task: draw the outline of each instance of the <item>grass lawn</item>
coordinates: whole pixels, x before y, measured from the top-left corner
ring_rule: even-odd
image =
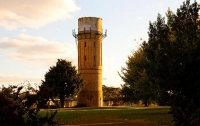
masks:
[[[60,124],[68,126],[97,126],[168,126],[172,125],[172,118],[170,114],[168,114],[169,110],[169,107],[103,107],[95,108],[87,107],[85,108],[68,108],[58,109],[58,112],[55,118],[55,119],[59,121]],[[40,112],[44,113],[44,110]]]

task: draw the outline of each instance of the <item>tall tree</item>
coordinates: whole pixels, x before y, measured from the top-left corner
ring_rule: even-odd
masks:
[[[126,63],[126,67],[122,67],[121,72],[121,74],[119,73],[120,76],[125,83],[125,86],[123,86],[122,91],[123,92],[127,95],[124,91],[131,91],[132,89],[132,94],[130,95],[133,95],[132,98],[136,98],[132,100],[138,100],[138,99],[142,100],[146,107],[147,106],[148,106],[150,101],[155,100],[155,89],[149,80],[149,79],[146,75],[146,69],[145,71],[147,61],[146,60],[143,49],[142,45],[139,49],[130,56],[128,56],[128,59]]]
[[[45,74],[45,80],[43,81],[41,86],[40,89],[48,90],[50,92],[49,97],[60,97],[61,107],[64,107],[64,103],[65,97],[69,97],[71,95],[77,95],[77,94],[81,89],[84,85],[84,82],[80,75],[77,71],[75,66],[72,66],[71,62],[61,59],[58,59],[56,66],[54,66],[50,67],[49,71]]]
[[[143,43],[146,56],[149,65],[149,69],[147,69],[147,75],[151,78],[152,82],[155,82],[163,92],[169,91],[171,98],[171,111],[174,118],[174,123],[177,125],[189,126],[193,126],[200,125],[200,78],[199,80],[200,72],[200,31],[199,10],[197,2],[190,4],[190,0],[186,0],[177,11],[176,14],[173,13],[169,10],[167,13],[167,23],[164,22],[164,20],[160,15],[155,23],[150,23],[149,30],[149,39],[148,43]]]
[[[171,53],[171,42],[170,40],[172,35],[169,29],[170,28],[165,22],[165,18],[164,18],[159,14],[158,13],[157,20],[157,21],[152,23],[151,21],[149,24],[149,33],[148,31],[149,38],[148,43],[146,42],[143,43],[143,48],[147,63],[146,64],[145,68],[150,82],[156,87],[157,87],[157,100],[158,104],[164,104],[164,105],[168,104],[169,94],[166,93],[166,88],[169,88],[170,74],[170,63],[172,54]],[[164,99],[165,102],[164,103],[162,99]]]

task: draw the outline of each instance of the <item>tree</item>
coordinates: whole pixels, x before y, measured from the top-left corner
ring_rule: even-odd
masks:
[[[49,98],[58,97],[60,98],[61,106],[62,107],[64,107],[64,103],[65,97],[69,97],[71,95],[77,95],[77,94],[81,89],[84,85],[84,82],[80,74],[78,74],[75,66],[72,66],[71,62],[61,59],[58,59],[56,66],[54,66],[50,67],[49,71],[45,74],[45,80],[41,82],[43,83],[42,84],[40,88],[42,92],[42,88],[43,90],[47,90],[50,94],[49,93]]]
[[[109,87],[104,85],[102,86],[103,94],[103,99],[106,101],[108,101],[108,105],[110,105],[110,101],[112,101],[116,102],[120,100],[121,100],[121,92],[120,94],[121,90],[120,88]]]
[[[168,9],[167,16],[167,23],[165,23],[165,20],[159,15],[156,22],[150,23],[149,30],[149,39],[148,43],[143,43],[144,49],[146,56],[148,66],[147,73],[148,77],[151,78],[152,83],[156,84],[162,92],[169,92],[171,96],[170,98],[171,112],[174,119],[174,123],[177,125],[189,126],[193,126],[200,125],[200,78],[199,80],[200,72],[200,31],[199,10],[198,5],[196,1],[190,5],[190,0],[186,0],[181,7],[177,10],[176,15],[169,10]]]
[[[139,72],[139,74],[140,78],[136,81],[134,88],[134,90],[135,90],[137,94],[136,94],[139,99],[142,100],[142,101],[145,106],[145,107],[149,106],[150,103],[154,101],[155,101],[156,92],[156,88],[155,85],[153,85],[149,79],[149,77],[148,77],[145,69],[141,72]]]
[[[3,88],[0,92],[0,125],[5,126],[20,126],[18,125],[25,126],[32,126],[53,125],[57,125],[57,122],[53,120],[57,112],[57,111],[54,112],[49,115],[49,113],[45,113],[47,114],[44,116],[39,115],[38,113],[40,110],[37,105],[39,104],[37,100],[37,90],[31,87],[30,86],[26,92],[23,88],[23,86],[18,87],[14,86],[10,86],[7,88]],[[34,90],[35,94],[31,94]],[[34,107],[32,106],[35,105]]]
[[[126,67],[122,67],[121,72],[121,74],[119,73],[120,76],[125,83],[125,84],[122,89],[122,91],[125,95],[130,94],[128,95],[134,95],[132,96],[133,97],[129,96],[129,98],[135,98],[131,100],[133,101],[138,100],[142,100],[146,107],[147,106],[148,106],[151,101],[155,100],[155,89],[154,85],[151,84],[147,75],[146,74],[146,64],[147,62],[144,53],[142,45],[139,49],[130,56],[128,56],[128,60],[126,63]],[[132,90],[132,93],[128,93],[131,92]],[[126,92],[127,91],[129,92]]]
[[[172,58],[171,46],[172,42],[171,41],[173,37],[174,39],[172,32],[170,32],[170,30],[171,26],[168,26],[165,22],[165,18],[161,17],[160,13],[159,15],[158,13],[157,20],[158,21],[151,23],[150,21],[149,26],[149,30],[148,35],[149,33],[149,39],[147,44],[147,42],[143,42],[143,44],[142,44],[147,63],[146,64],[145,69],[150,82],[157,88],[157,93],[156,99],[159,105],[168,105],[169,103],[169,95],[167,92],[166,88],[169,88],[169,84],[171,79],[169,75],[171,74],[170,71],[171,56]],[[170,18],[169,21],[171,21]]]
[[[121,84],[121,86],[122,90],[121,88],[122,99],[124,103],[135,103],[139,101],[139,100],[134,94],[134,90],[129,86],[131,85],[124,83],[126,84]]]

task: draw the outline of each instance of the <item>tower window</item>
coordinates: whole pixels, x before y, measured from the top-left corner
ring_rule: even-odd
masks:
[[[84,60],[86,61],[86,56],[84,56]]]
[[[95,46],[95,41],[94,43],[94,48]]]
[[[96,58],[94,55],[94,60],[95,62]]]
[[[85,48],[86,46],[86,41],[85,43]]]

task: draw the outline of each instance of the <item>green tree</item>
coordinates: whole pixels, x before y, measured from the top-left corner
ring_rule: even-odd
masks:
[[[102,87],[103,93],[103,97],[104,101],[108,101],[109,104],[111,100],[112,101],[116,102],[121,99],[121,88],[108,87],[108,86],[103,85]]]
[[[199,14],[199,9],[196,1],[190,5],[190,0],[186,0],[177,11],[175,15],[169,9],[167,13],[167,23],[165,23],[165,20],[159,15],[156,22],[150,23],[149,30],[149,39],[148,43],[143,43],[144,49],[148,63],[147,75],[153,83],[157,85],[162,92],[168,91],[171,96],[170,98],[171,102],[171,111],[174,118],[174,123],[179,126],[179,125],[188,126],[193,126],[200,125],[200,78],[199,80],[200,72],[200,32],[199,25],[200,27]]]
[[[51,87],[47,87],[49,86],[42,84],[44,83],[43,81],[41,86],[39,86],[39,91],[37,92],[38,100],[39,104],[38,105],[39,108],[48,108],[49,106],[47,104],[51,98],[52,101],[54,101],[53,95],[54,97],[53,93],[52,95],[53,90]]]
[[[137,96],[141,101],[142,99],[143,105],[144,103],[145,107],[149,106],[150,103],[155,101],[156,93],[156,89],[155,85],[152,84],[150,80],[149,82],[149,77],[148,77],[145,69],[141,72],[139,72],[139,74],[140,78],[136,81],[134,88],[135,91]]]
[[[41,110],[36,106],[40,103],[37,102],[37,90],[33,89],[35,88],[30,87],[25,91],[23,86],[18,87],[14,86],[11,86],[7,88],[3,88],[0,92],[0,125],[5,126],[20,126],[18,125],[25,126],[32,126],[55,125],[59,124],[55,121],[53,121],[54,118],[57,112],[57,111],[54,112],[49,115],[48,111],[45,116],[42,116],[37,113]],[[32,92],[36,92],[34,94],[30,93]]]
[[[84,82],[79,73],[78,75],[78,73],[75,66],[72,66],[71,62],[61,59],[58,59],[56,66],[54,66],[50,67],[49,71],[45,74],[45,80],[43,81],[42,82],[40,89],[47,90],[50,94],[49,93],[49,98],[58,97],[60,98],[61,106],[62,107],[64,107],[64,103],[65,97],[69,97],[71,95],[77,95],[77,94],[81,89],[84,85]]]
[[[134,95],[132,94],[134,94],[134,90],[129,86],[131,85],[124,83],[126,84],[121,84],[121,89],[122,87],[121,91],[122,99],[124,103],[136,103],[140,100]]]
[[[168,26],[165,22],[165,18],[161,17],[160,13],[159,15],[158,13],[157,20],[157,21],[152,23],[151,21],[149,24],[149,29],[148,36],[149,34],[148,44],[147,42],[143,42],[143,44],[142,44],[147,63],[146,64],[145,68],[150,82],[155,86],[157,91],[156,94],[157,94],[156,99],[159,105],[165,105],[169,104],[169,95],[167,92],[166,88],[169,88],[169,84],[171,79],[169,75],[172,73],[170,73],[171,57],[172,57],[171,46],[172,42],[170,41],[173,36],[170,31],[171,26]]]
[[[128,97],[130,98],[134,98],[133,101],[138,100],[142,100],[145,106],[148,106],[150,102],[155,100],[155,90],[156,88],[151,83],[149,80],[148,76],[146,74],[146,69],[145,71],[147,61],[146,60],[143,49],[142,45],[139,49],[130,56],[128,56],[128,60],[126,63],[126,67],[122,67],[121,72],[121,74],[119,73],[120,76],[125,83],[125,86],[123,86],[122,91],[126,95],[129,94],[129,95],[133,95],[132,97],[130,96]],[[128,91],[127,94],[126,93],[125,91]],[[130,93],[132,90],[132,94]]]

